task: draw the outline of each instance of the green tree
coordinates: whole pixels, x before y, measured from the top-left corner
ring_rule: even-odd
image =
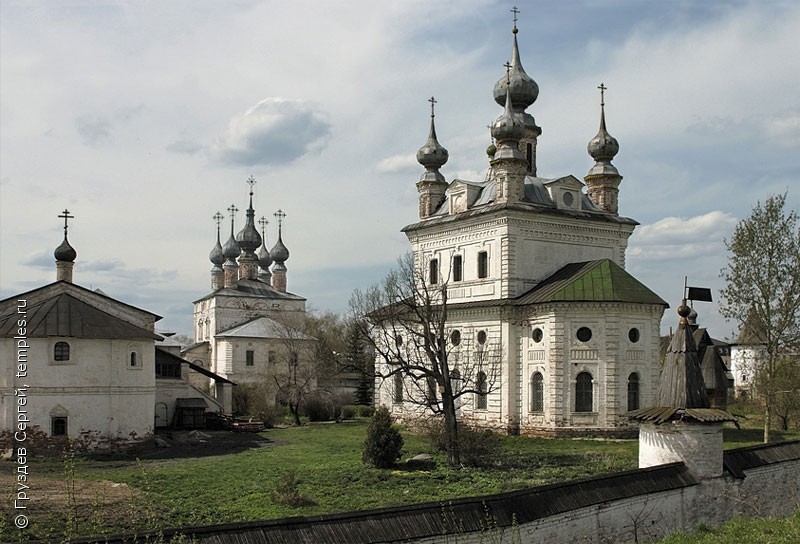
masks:
[[[355,395],[356,404],[368,406],[372,404],[374,384],[374,357],[369,354],[366,348],[366,341],[364,337],[364,324],[351,323],[347,330],[347,335],[345,357],[345,362],[348,369],[358,374],[358,383]]]
[[[741,329],[747,327],[761,348],[761,354],[753,359],[751,372],[759,381],[759,390],[765,406],[764,443],[769,442],[776,397],[779,361],[790,353],[796,353],[800,342],[800,234],[795,211],[785,211],[786,193],[769,197],[764,203],[758,202],[748,218],[738,222],[731,239],[724,242],[730,254],[728,264],[720,273],[726,284],[722,292],[721,314],[726,318],[738,322]]]
[[[400,456],[404,441],[398,430],[393,425],[387,407],[381,406],[375,412],[368,427],[362,455],[362,461],[378,468],[390,468]]]

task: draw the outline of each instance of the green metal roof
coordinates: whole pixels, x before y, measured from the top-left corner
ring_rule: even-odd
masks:
[[[516,304],[531,304],[551,302],[621,302],[668,305],[665,301],[618,265],[609,259],[568,264],[515,301]]]

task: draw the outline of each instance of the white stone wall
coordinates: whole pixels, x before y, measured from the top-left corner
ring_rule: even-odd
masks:
[[[644,422],[640,425],[639,456],[639,466],[643,468],[681,461],[699,478],[708,478],[721,476],[723,468],[723,447],[722,424],[707,424],[685,421],[671,421],[660,425]]]
[[[68,417],[67,431],[70,438],[78,438],[82,432],[94,432],[106,437],[123,439],[140,438],[152,433],[154,421],[155,369],[153,340],[121,340],[62,338],[28,338],[28,377],[14,380],[14,369],[9,366],[16,360],[14,339],[0,339],[0,390],[3,415],[2,429],[13,428],[16,416],[13,393],[14,387],[28,386],[28,407],[31,426],[37,425],[49,435],[51,428],[51,416]],[[65,340],[70,346],[70,360],[62,362],[52,360],[54,343]],[[137,353],[135,367],[130,364],[130,353]]]

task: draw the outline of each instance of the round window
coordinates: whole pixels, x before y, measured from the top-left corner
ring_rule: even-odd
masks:
[[[480,345],[482,345],[486,343],[487,339],[487,335],[486,331],[482,330],[478,332],[477,336],[477,340]]]
[[[461,341],[461,334],[459,330],[453,330],[451,334],[450,339],[452,344],[455,345],[459,345]]]
[[[532,339],[537,343],[541,342],[543,338],[543,333],[542,329],[537,327],[532,332]]]
[[[638,328],[631,328],[628,333],[628,337],[631,343],[637,343],[640,339],[640,332]]]
[[[590,328],[586,327],[582,327],[577,330],[576,336],[579,341],[584,342],[588,342],[592,337],[592,332]]]
[[[564,205],[568,206],[568,207],[573,205],[574,201],[574,197],[572,193],[570,192],[564,192],[562,198],[562,202],[563,200]]]

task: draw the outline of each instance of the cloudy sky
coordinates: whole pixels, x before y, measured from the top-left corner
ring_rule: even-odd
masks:
[[[308,298],[310,309],[344,312],[352,289],[378,282],[408,245],[399,228],[417,219],[416,183],[422,170],[413,157],[427,137],[430,95],[436,96],[438,140],[451,152],[444,176],[480,180],[486,168],[487,126],[502,112],[492,99],[492,89],[511,53],[512,3],[488,1],[159,1],[91,0],[48,2],[1,0],[0,17],[0,297],[5,298],[55,280],[52,251],[62,240],[60,213],[66,207],[74,214],[69,239],[78,252],[74,281],[164,316],[159,328],[190,333],[192,302],[210,290],[208,253],[215,240],[214,214],[234,204],[246,209],[247,177],[256,177],[255,211],[269,219],[268,240],[275,242],[274,211],[285,211],[284,239],[292,255],[287,263],[289,290]],[[539,174],[548,178],[572,173],[581,179],[592,164],[585,147],[598,126],[598,83],[605,82],[608,129],[622,147],[615,163],[623,177],[619,212],[641,222],[629,246],[627,269],[672,304],[663,329],[673,325],[685,274],[691,285],[711,287],[716,297],[726,256],[723,240],[760,199],[789,190],[789,207],[800,210],[800,4],[794,1],[577,1],[520,2],[519,37],[523,65],[540,86],[539,99],[529,110],[543,129],[538,148]],[[718,317],[715,304],[697,303],[701,320],[717,338],[728,337],[735,326]]]

